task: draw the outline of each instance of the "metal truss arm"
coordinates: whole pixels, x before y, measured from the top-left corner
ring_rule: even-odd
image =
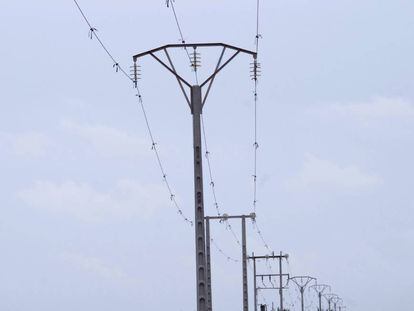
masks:
[[[142,53],[137,54],[133,56],[134,60],[152,53],[154,53],[164,49],[173,48],[186,48],[193,47],[191,48],[204,47],[215,47],[219,46],[251,55],[256,58],[258,53],[230,45],[221,43],[192,43],[190,44],[171,44],[162,46]]]
[[[332,291],[331,290],[331,286],[323,284],[316,284],[309,287],[312,288],[319,294],[320,292],[321,294],[326,290]]]
[[[258,274],[255,276],[260,277],[278,277],[281,275],[279,274]],[[282,274],[282,276],[286,276],[289,277],[289,274]]]
[[[208,87],[205,95],[203,101],[203,107],[206,101],[210,91],[215,78],[215,74],[214,76],[211,80]],[[215,71],[217,71],[221,63],[223,57],[226,50],[226,46],[225,48],[224,46],[222,51],[216,67]]]
[[[317,280],[313,277],[307,276],[297,276],[289,278],[289,280],[294,282],[300,289],[306,288],[309,284],[311,282]]]
[[[217,69],[215,71],[212,75],[203,82],[200,86],[202,87],[207,84],[210,80],[214,79],[215,76],[225,67],[240,53],[240,51],[236,51],[224,64]]]
[[[191,108],[191,103],[187,94],[183,86],[182,82],[178,77],[178,75],[172,61],[168,52],[167,49],[164,49],[164,51],[169,62],[171,66],[171,67],[176,74],[177,81],[182,91],[187,102],[189,107]]]
[[[155,59],[169,71],[179,80],[186,85],[191,88],[191,85],[179,75],[172,69],[160,59],[153,53],[151,52],[148,54],[150,55]]]

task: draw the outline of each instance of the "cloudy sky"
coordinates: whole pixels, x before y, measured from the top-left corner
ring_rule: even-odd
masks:
[[[134,310],[195,310],[194,229],[182,220],[171,201],[155,159],[145,121],[133,88],[114,67],[95,39],[89,40],[87,26],[71,0],[61,1],[42,0],[25,2],[1,0],[0,21],[1,44],[0,167],[0,309],[5,311]],[[414,281],[414,201],[412,187],[414,144],[413,2],[408,0],[290,0],[262,1],[260,61],[264,70],[259,84],[258,149],[258,224],[272,250],[289,252],[290,258],[284,269],[293,275],[312,275],[342,297],[349,310],[409,310]],[[253,119],[253,86],[249,76],[250,57],[240,55],[218,78],[203,112],[219,209],[230,214],[252,213]],[[140,87],[157,146],[176,200],[186,216],[193,219],[191,115],[174,78],[151,59],[143,60]],[[79,0],[81,6],[111,52],[128,71],[132,55],[163,44],[178,43],[180,39],[171,10],[163,1],[116,1]],[[176,0],[175,4],[186,42],[223,42],[254,50],[256,1],[215,0],[205,1]],[[221,223],[212,224],[213,239],[226,256],[213,247],[213,295],[215,309],[241,310],[241,266],[226,257],[240,260],[240,250],[231,232]],[[200,76],[208,76],[220,50],[200,50],[202,61]],[[249,253],[266,254],[266,250],[252,225],[248,226]],[[184,77],[193,78],[183,51],[171,54]],[[206,174],[205,193],[206,214],[215,215],[213,197]],[[285,296],[287,307],[298,311],[297,291],[291,285]],[[278,303],[276,291],[261,292],[259,302]],[[307,290],[305,306],[315,311],[315,295]],[[261,262],[259,270],[266,273],[275,263]],[[234,222],[231,226],[240,237],[240,223]]]

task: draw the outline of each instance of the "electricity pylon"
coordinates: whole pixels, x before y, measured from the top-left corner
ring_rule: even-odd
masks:
[[[196,271],[197,301],[197,311],[207,311],[207,297],[206,254],[204,215],[204,207],[202,157],[201,122],[201,117],[205,103],[214,81],[218,73],[232,61],[235,57],[241,53],[247,54],[253,56],[254,60],[254,64],[257,64],[257,53],[222,43],[197,43],[193,44],[172,44],[159,47],[133,56],[135,72],[133,76],[137,77],[138,60],[143,57],[149,55],[157,61],[171,73],[177,80],[180,88],[183,93],[191,112],[193,121],[194,175],[195,218]],[[171,49],[194,49],[194,56],[191,65],[196,72],[199,65],[197,49],[202,48],[213,48],[221,46],[222,50],[216,67],[212,74],[203,82],[199,85],[193,85],[186,81],[177,71],[168,52]],[[223,57],[227,49],[234,53],[222,64]],[[157,53],[164,52],[167,61],[163,61]],[[203,87],[207,87],[203,98]],[[187,92],[185,87],[188,87]]]
[[[298,288],[300,292],[301,296],[301,310],[304,311],[304,292],[308,285],[313,281],[317,282],[316,281],[316,278],[308,276],[294,276],[296,277],[291,277],[290,276],[289,281],[292,281]]]
[[[323,297],[325,297],[328,303],[328,311],[332,311],[332,308],[331,307],[334,300],[334,299],[338,297],[338,295],[331,293],[326,293],[328,294],[324,294]]]
[[[340,306],[339,304],[343,302],[342,298],[341,298],[337,296],[335,297],[334,297],[332,301],[333,301],[334,305],[334,311],[337,311],[338,304]]]
[[[318,296],[318,300],[319,304],[318,311],[323,311],[322,308],[322,297],[326,290],[331,291],[331,287],[329,285],[321,284],[316,284],[309,287],[312,288],[317,292]]]
[[[289,279],[289,274],[284,274],[282,267],[282,260],[285,259],[287,260],[289,256],[288,254],[284,254],[280,251],[280,255],[274,255],[276,254],[261,256],[255,256],[254,253],[248,259],[253,260],[254,278],[254,299],[255,311],[257,311],[257,293],[259,288],[257,286],[257,277],[279,277],[279,287],[274,286],[261,289],[275,289],[279,290],[280,306],[280,311],[285,311],[283,305],[283,290],[287,288],[283,284],[283,278],[286,277]],[[263,260],[263,259],[267,260],[272,259],[278,259],[279,263],[279,274],[257,274],[256,264],[256,260]]]
[[[248,311],[248,289],[247,266],[247,250],[246,227],[246,218],[250,218],[254,221],[256,218],[256,213],[251,213],[250,215],[246,215],[232,216],[225,214],[218,216],[205,216],[206,224],[206,234],[207,266],[207,291],[208,309],[212,311],[212,298],[211,283],[212,285],[211,276],[211,267],[210,244],[210,220],[228,221],[230,219],[241,219],[242,229],[242,269],[243,291],[243,311]]]

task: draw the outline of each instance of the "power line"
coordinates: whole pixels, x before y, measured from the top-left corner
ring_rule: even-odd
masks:
[[[205,152],[205,155],[207,162],[209,177],[209,183],[212,193],[214,206],[216,210],[217,215],[221,217],[221,213],[217,198],[215,187],[215,183],[213,179],[212,169],[210,157],[210,152],[208,146],[206,135],[205,124],[204,116],[202,115],[201,117],[202,129]]]
[[[256,52],[256,57],[252,65],[252,78],[254,82],[254,142],[253,146],[254,150],[254,166],[253,171],[254,169],[253,177],[254,189],[254,193],[253,204],[254,212],[256,212],[257,198],[257,152],[259,147],[258,140],[258,82],[258,78],[260,75],[260,65],[257,60],[259,52],[259,39],[262,37],[259,33],[260,4],[260,0],[257,0],[256,13],[256,34],[255,38]]]
[[[212,168],[210,156],[211,154],[208,147],[206,132],[204,115],[202,113],[201,118],[201,120],[203,139],[205,151],[205,155],[207,162],[209,180],[209,184],[211,189],[213,199],[213,203],[217,214],[218,216],[222,216],[218,202],[216,192],[216,186],[215,182],[213,178]],[[226,227],[226,230],[230,231],[233,237],[238,245],[241,246],[240,240],[234,231],[227,219],[222,220],[224,221],[220,221],[220,223],[224,223]],[[224,252],[220,251],[219,252],[224,255]],[[227,255],[224,256],[228,257]]]
[[[157,162],[162,175],[163,181],[168,191],[170,198],[178,213],[182,218],[185,222],[193,226],[193,222],[190,218],[186,217],[183,211],[177,201],[174,193],[170,184],[162,161],[160,155],[157,145],[154,138],[153,132],[150,125],[148,115],[146,111],[140,90],[138,86],[137,80],[133,79],[123,68],[106,46],[103,42],[100,37],[97,33],[97,29],[93,27],[91,23],[82,9],[77,0],[73,0],[76,6],[86,23],[89,27],[89,35],[91,38],[95,37],[103,49],[112,61],[113,65],[117,72],[120,71],[129,81],[133,82],[136,90],[136,95],[142,111],[147,129],[151,142],[151,150],[153,150],[156,157]]]
[[[259,40],[261,39],[261,35],[259,30],[260,14],[260,0],[257,0],[256,5],[256,53],[258,53],[259,49]]]
[[[207,162],[209,177],[209,184],[211,188],[214,202],[213,202],[218,216],[221,216],[220,208],[218,203],[216,191],[216,184],[213,178],[211,161],[210,156],[211,154],[208,147],[206,131],[205,126],[205,122],[204,115],[201,115],[202,131],[205,150],[205,155]],[[223,223],[225,223],[226,227],[226,229],[230,231],[236,242],[240,247],[241,245],[240,240],[235,232],[232,227],[228,220],[224,220]]]
[[[181,39],[181,43],[183,43],[184,45],[185,42],[182,30],[179,22],[178,17],[175,10],[174,3],[176,1],[172,0],[166,0],[166,3],[167,7],[170,7],[171,4],[171,6],[175,20],[177,26]]]
[[[207,162],[209,178],[209,183],[212,193],[213,198],[213,202],[217,215],[221,217],[221,213],[217,198],[215,183],[213,177],[211,161],[210,156],[211,154],[208,147],[204,116],[202,113],[201,119],[203,139],[205,150],[205,155]],[[182,43],[185,44],[185,40],[183,34],[182,28],[179,21],[175,8],[174,4],[175,0],[166,0],[167,7],[171,7],[173,14]],[[226,230],[230,231],[237,244],[241,246],[240,240],[229,223],[227,219],[222,222],[226,225]],[[187,48],[185,47],[186,52],[190,61],[192,61],[190,54]],[[195,71],[194,70],[197,83],[198,85],[198,77],[196,69]],[[225,254],[221,251],[220,253]],[[227,255],[224,256],[228,257]]]
[[[193,222],[185,216],[177,201],[174,193],[170,184],[158,149],[158,145],[154,138],[153,132],[150,126],[149,120],[135,74],[135,80],[126,72],[107,47],[99,35],[97,28],[93,27],[80,6],[77,0],[73,0],[76,6],[89,28],[89,36],[92,40],[95,37],[101,47],[112,61],[112,65],[116,72],[121,72],[129,81],[133,83],[136,89],[136,95],[140,104],[151,142],[151,148],[154,152],[162,177],[174,206],[177,210],[178,214],[183,218],[186,223],[193,225]],[[257,197],[257,151],[259,147],[258,140],[257,121],[258,117],[257,113],[258,95],[258,77],[260,74],[260,65],[257,61],[257,55],[254,60],[253,72],[255,85],[254,90],[254,161],[254,211],[256,211]],[[219,216],[220,212],[216,197],[213,177],[207,144],[204,126],[204,120],[202,120],[204,141],[206,145],[206,156],[208,160],[210,179],[213,191],[214,201]],[[259,50],[259,40],[261,36],[259,33],[259,14],[260,2],[257,0],[256,55]],[[182,42],[185,42],[183,35],[172,0],[168,0],[167,5],[171,5]],[[217,245],[216,241],[211,238],[211,242],[218,251],[230,261],[238,262],[240,261],[229,256]],[[272,251],[263,236],[262,232],[256,222],[253,223],[259,236],[268,251]],[[233,234],[238,244],[240,244],[237,236],[230,225],[226,222],[226,226]],[[184,48],[191,61],[191,57],[186,47]],[[195,66],[195,74],[197,80],[197,72]],[[313,299],[309,305],[313,305]],[[272,269],[270,265],[269,263],[269,269]]]
[[[254,212],[256,212],[257,198],[257,151],[259,147],[257,140],[257,110],[258,96],[257,92],[258,88],[258,77],[260,74],[260,65],[255,58],[252,72],[254,83],[254,171],[253,175],[254,183],[254,195],[253,206]],[[205,126],[204,116],[202,114],[201,116],[203,137],[205,149],[205,155],[207,162],[209,177],[209,183],[212,193],[214,202],[214,206],[219,217],[221,213],[217,198],[216,189],[216,184],[213,178],[211,160],[211,154],[208,148]],[[174,18],[182,43],[184,44],[185,42],[183,31],[174,4],[175,0],[166,0],[166,5],[171,8]],[[259,34],[260,0],[257,0],[256,13],[257,20],[256,21],[256,54],[259,49],[259,40],[262,36]],[[230,224],[225,220],[226,229],[230,231],[238,245],[241,245],[240,240]],[[258,227],[257,223],[255,223],[258,233],[266,248],[271,252],[271,251],[263,236],[263,235]],[[191,63],[191,57],[187,48],[184,48]],[[196,73],[196,80],[198,81],[197,71]]]
[[[203,138],[205,150],[205,155],[207,162],[209,177],[209,184],[212,192],[214,204],[215,209],[218,216],[221,216],[221,214],[217,198],[216,191],[215,183],[213,178],[211,161],[210,156],[210,152],[208,148],[206,132],[205,127],[205,123],[204,116],[202,113],[201,119]],[[181,39],[181,43],[186,44],[184,37],[182,28],[180,24],[176,10],[174,4],[175,0],[166,0],[167,7],[171,7],[176,25]],[[236,234],[226,219],[225,221],[226,229],[230,231],[238,245],[241,245],[240,241]],[[192,61],[191,56],[187,48],[185,46],[185,50],[191,63]],[[198,75],[195,67],[195,76],[198,85]]]
[[[267,251],[270,251],[268,252],[272,253],[272,251],[269,245],[265,239],[263,234],[257,222],[257,218],[256,220],[252,220],[252,224],[255,230],[263,244]]]
[[[177,210],[179,215],[183,218],[185,222],[189,223],[192,227],[193,225],[193,221],[186,217],[183,212],[178,203],[167,178],[167,174],[166,173],[157,147],[157,143],[155,142],[149,122],[145,107],[142,98],[138,88],[137,95],[139,99],[140,106],[141,106],[145,121],[150,138],[152,143],[152,147],[151,148],[154,152],[156,156],[157,162],[159,166],[160,170],[162,174],[163,180],[167,188],[170,195],[170,199],[173,203]]]
[[[113,63],[113,67],[118,71],[116,72],[121,71],[126,78],[133,82],[133,80],[130,76],[123,68],[115,58],[103,42],[98,34],[97,35],[98,30],[94,27],[92,25],[81,8],[77,0],[73,0],[77,8],[81,14],[83,18],[89,27],[89,36],[91,39],[94,37],[96,38],[98,42],[109,57],[112,61]]]
[[[240,262],[239,260],[234,258],[230,256],[220,247],[218,245],[215,240],[211,237],[210,241],[219,253],[225,257],[229,261],[237,263]]]
[[[259,148],[258,137],[258,79],[261,74],[261,66],[258,61],[259,49],[259,42],[262,37],[260,33],[260,0],[256,0],[256,33],[255,37],[256,55],[257,55],[252,64],[251,71],[251,76],[254,83],[254,88],[253,92],[254,100],[254,141],[253,145],[254,153],[253,157],[254,161],[253,168],[253,209],[256,214],[258,198],[257,190],[258,170],[258,150]],[[257,222],[257,219],[252,221],[255,230],[263,244],[266,249],[271,253],[273,253],[263,234]]]
[[[180,37],[181,43],[184,44],[186,43],[180,23],[174,4],[175,0],[166,0],[166,2],[167,8],[171,7],[171,8],[174,18]],[[188,51],[187,47],[184,47],[184,49],[189,59],[191,65],[193,62],[193,60],[191,56],[189,51]],[[198,79],[197,66],[193,66],[196,82],[198,85]],[[196,53],[195,50],[194,53]]]
[[[210,287],[210,265],[208,260],[209,256],[209,244],[210,240],[208,237],[206,246],[206,236],[208,236],[209,226],[204,211],[204,197],[202,156],[202,134],[201,117],[203,113],[204,104],[208,95],[208,92],[203,93],[203,86],[209,90],[217,74],[237,56],[241,53],[248,55],[255,56],[255,52],[221,43],[197,43],[195,44],[182,44],[166,45],[158,48],[145,51],[133,56],[135,62],[144,57],[152,57],[171,73],[177,80],[189,107],[192,118],[193,140],[194,180],[194,187],[195,229],[195,235],[196,247],[195,251],[196,263],[197,297],[197,311],[204,311],[211,308],[211,296],[209,292]],[[205,47],[219,47],[223,50],[217,62],[217,67],[209,77],[200,85],[192,85],[177,73],[167,50],[181,48],[191,46],[194,50]],[[225,63],[220,66],[225,49],[232,49],[234,53]],[[162,51],[167,55],[169,66],[153,53]],[[243,248],[243,271],[245,271],[245,261],[247,258],[245,250]],[[186,92],[191,92],[191,100]],[[245,239],[243,239],[243,247],[245,244]],[[243,281],[243,286],[247,283]],[[242,226],[245,227],[243,220]],[[187,90],[183,85],[189,88]],[[223,218],[220,215],[216,217]]]

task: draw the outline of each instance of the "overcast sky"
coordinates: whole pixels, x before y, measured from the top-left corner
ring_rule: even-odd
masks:
[[[0,142],[0,309],[6,311],[69,311],[195,310],[194,230],[179,217],[163,182],[134,90],[113,65],[96,41],[88,39],[88,28],[72,1],[0,1],[1,69]],[[413,0],[274,0],[261,2],[261,43],[259,57],[263,70],[259,85],[258,149],[258,223],[271,249],[289,253],[289,263],[284,266],[291,275],[312,275],[342,297],[349,310],[410,310],[414,279],[414,200],[413,196],[414,120],[414,42]],[[241,55],[219,75],[203,112],[219,209],[230,214],[252,213],[253,119],[253,85],[249,75],[250,57]],[[152,59],[143,60],[140,87],[156,142],[173,192],[185,215],[194,218],[191,114],[173,77]],[[89,19],[120,64],[129,70],[134,54],[161,45],[181,41],[171,12],[164,0],[138,1],[78,0]],[[256,1],[217,0],[203,1],[176,0],[175,4],[186,42],[223,42],[254,50]],[[212,224],[212,236],[226,256],[213,247],[213,298],[215,310],[241,310],[241,264],[228,260],[227,256],[240,260],[240,250],[231,233],[221,223]],[[209,75],[220,50],[200,50],[202,62],[201,76]],[[249,252],[265,254],[266,250],[251,224],[247,227]],[[192,75],[183,50],[172,54],[181,73],[189,79]],[[207,174],[205,178],[205,208],[208,215],[216,213]],[[298,293],[291,285],[284,302],[292,310],[299,310]],[[270,291],[261,294],[259,302],[278,303],[277,293]],[[306,291],[307,310],[316,310],[316,296]],[[232,222],[233,229],[240,237],[240,223]],[[268,264],[262,262],[258,270],[268,272]]]

